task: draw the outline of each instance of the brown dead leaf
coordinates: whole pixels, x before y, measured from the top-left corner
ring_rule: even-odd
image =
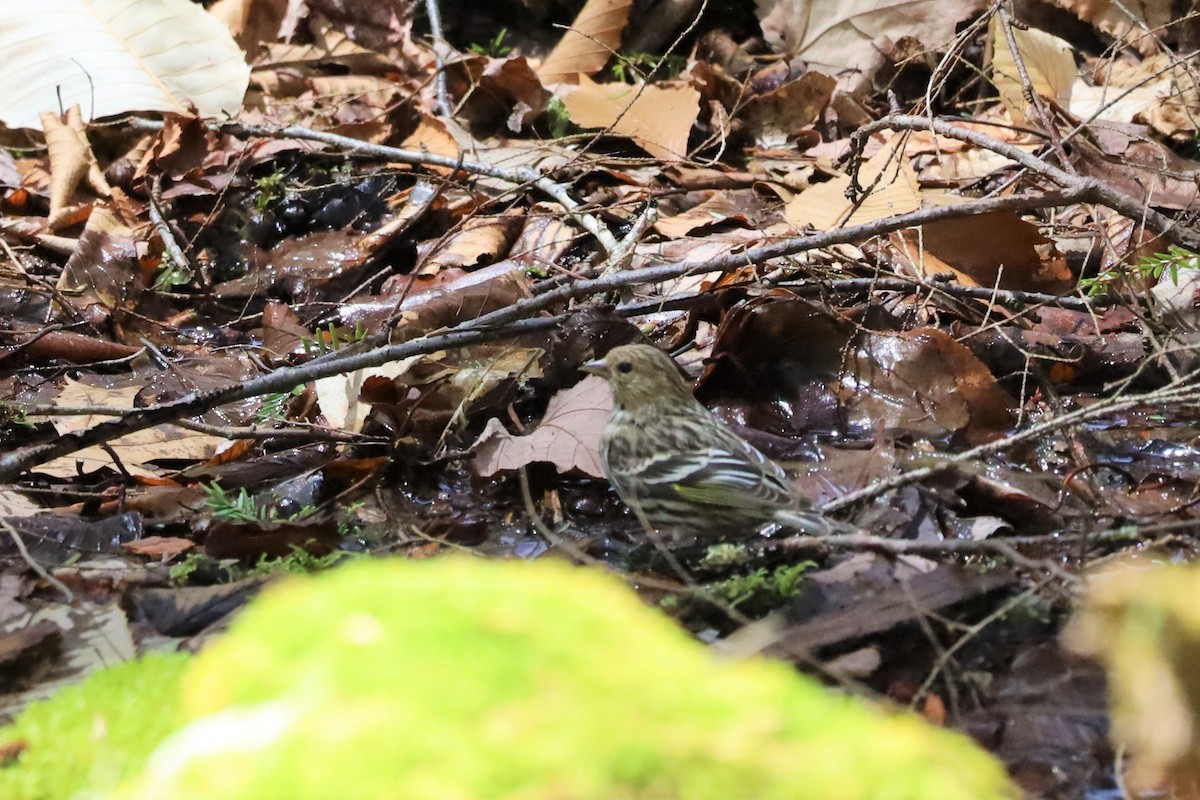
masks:
[[[230,31],[238,45],[245,51],[247,61],[253,62],[255,58],[266,42],[271,42],[278,38],[281,24],[289,4],[286,0],[217,0],[208,9],[209,13],[221,20]]]
[[[498,419],[491,419],[473,446],[476,453],[474,468],[481,475],[487,477],[502,471],[513,471],[534,462],[549,462],[561,473],[576,470],[595,477],[604,477],[603,469],[599,459],[599,437],[611,413],[611,395],[604,380],[594,376],[589,376],[571,388],[558,393],[552,398],[541,421],[533,432],[519,437],[510,434]]]
[[[370,123],[396,105],[396,100],[404,95],[405,87],[385,78],[367,75],[335,75],[331,76],[314,76],[306,82],[312,93],[336,108],[334,119],[341,124]]]
[[[79,306],[95,306],[98,313],[96,320],[130,310],[143,288],[137,255],[137,248],[130,230],[107,209],[98,208],[92,214],[75,250],[59,277],[57,289],[69,295],[83,295],[75,302]]]
[[[142,179],[153,171],[178,180],[203,166],[217,147],[216,136],[199,117],[191,115],[169,114],[164,117],[163,128],[143,156],[134,177],[135,181]]]
[[[380,54],[360,46],[342,34],[338,36],[326,36],[322,40],[311,43],[286,43],[278,42],[268,45],[260,66],[264,68],[277,68],[286,67],[294,69],[299,66],[322,67],[337,66],[345,68],[358,75],[382,75],[395,68],[395,64]]]
[[[698,229],[729,221],[733,221],[745,224],[749,222],[744,204],[737,202],[733,193],[716,192],[702,202],[677,215],[663,217],[656,221],[654,228],[665,236],[672,238],[685,236]]]
[[[557,268],[560,260],[579,239],[579,232],[567,222],[560,206],[552,203],[537,203],[528,210],[524,217],[524,226],[510,249],[510,259],[527,267],[549,273]]]
[[[552,96],[524,56],[513,54],[503,58],[488,58],[480,56],[471,56],[455,65],[465,72],[465,83],[454,90],[466,94],[458,115],[461,122],[468,123],[475,128],[492,128],[502,123],[511,132],[518,133],[543,112]]]
[[[378,367],[374,367],[322,378],[315,381],[315,390],[322,414],[331,427],[336,430],[359,431],[370,409],[368,404],[360,400],[360,393],[365,382],[372,377],[391,379],[398,377],[412,364],[416,362],[421,356],[415,356],[391,362]]]
[[[293,355],[304,352],[304,341],[313,338],[313,332],[302,324],[297,314],[286,304],[270,300],[264,308],[262,318],[262,348],[265,354],[274,361],[279,362]]]
[[[588,0],[559,42],[543,62],[536,73],[543,83],[574,83],[579,75],[592,75],[601,70],[620,46],[622,34],[627,24],[633,0]]]
[[[196,544],[191,540],[178,537],[172,537],[151,536],[135,541],[126,543],[121,546],[127,552],[159,561],[166,562],[194,548]]]
[[[79,365],[116,360],[129,357],[140,351],[140,348],[68,331],[51,331],[43,333],[31,330],[23,333],[14,345],[16,351],[33,363],[45,363],[56,361]]]
[[[910,230],[895,234],[891,241],[901,243],[896,258],[920,279],[945,271],[953,272],[964,285],[994,287],[1008,290],[1065,293],[1074,288],[1074,278],[1065,259],[1053,249],[1053,243],[1033,225],[1014,213],[1000,212],[938,222],[924,226],[920,233]],[[979,247],[980,242],[989,242],[986,248]]]
[[[48,620],[43,620],[35,624],[19,630],[0,632],[0,692],[7,694],[25,689],[54,666],[62,657],[64,630],[61,626]]]
[[[341,319],[352,327],[361,319],[385,319],[393,315],[399,316],[391,335],[393,341],[400,341],[508,306],[530,295],[529,282],[525,274],[524,265],[514,261],[504,261],[466,273],[459,270],[446,269],[437,276],[396,276],[383,286],[385,297],[374,303],[374,314],[362,307],[362,317],[354,318],[353,306],[346,304]]]
[[[782,146],[801,129],[814,123],[831,99],[836,83],[834,79],[820,73],[811,71],[777,89],[754,97],[747,102],[744,109],[738,116],[746,123],[748,130],[759,146],[768,147]]]
[[[628,136],[654,157],[674,161],[686,158],[689,133],[699,113],[699,92],[691,86],[646,84],[630,85],[622,83],[598,84],[583,76],[578,88],[564,98],[564,105],[573,122],[585,128],[603,128],[619,135]]]
[[[340,544],[341,537],[335,520],[314,520],[303,522],[287,522],[252,524],[236,524],[217,522],[209,530],[204,542],[205,553],[216,559],[235,558],[252,564],[263,557],[274,558],[284,558],[293,555],[296,547],[317,556],[329,555]]]
[[[837,430],[843,416],[831,385],[836,383],[842,367],[841,355],[853,335],[853,326],[827,309],[786,292],[777,290],[734,305],[722,318],[713,348],[695,389],[695,396],[724,421],[746,430],[747,439],[762,434],[775,439],[795,436],[813,430]],[[754,441],[768,450],[772,442]]]
[[[427,151],[434,155],[457,159],[460,154],[460,149],[453,135],[449,133],[445,122],[429,115],[422,115],[415,130],[401,143],[401,147],[410,150]],[[441,175],[449,175],[454,169],[432,165],[428,168]]]
[[[488,215],[479,214],[466,218],[457,229],[433,244],[437,248],[421,265],[417,271],[421,274],[432,274],[449,267],[470,268],[493,262],[499,257],[505,254],[517,235],[527,213],[524,209],[513,209],[502,214]]]

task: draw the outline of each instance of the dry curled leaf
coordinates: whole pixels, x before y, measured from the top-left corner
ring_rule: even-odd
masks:
[[[533,432],[520,436],[511,435],[497,419],[490,420],[474,446],[476,453],[474,466],[479,475],[490,476],[498,472],[515,470],[534,462],[549,462],[560,472],[575,470],[597,477],[605,476],[599,458],[599,437],[611,413],[611,395],[604,380],[594,376],[589,376],[571,388],[558,393],[551,400],[542,420]]]

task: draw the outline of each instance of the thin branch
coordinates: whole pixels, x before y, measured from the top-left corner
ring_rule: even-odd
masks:
[[[942,120],[909,115],[895,114],[865,125],[853,134],[852,139],[859,155],[871,135],[882,130],[926,130],[951,138],[967,142],[1002,155],[1051,181],[1062,189],[1080,195],[1080,202],[1092,202],[1107,206],[1133,220],[1143,221],[1145,226],[1172,242],[1193,250],[1200,250],[1200,232],[1182,225],[1172,218],[1147,206],[1145,198],[1136,198],[1121,192],[1098,179],[1074,175],[1030,154],[1015,146],[992,138],[977,131],[950,124]]]
[[[161,207],[161,176],[154,176],[152,180],[148,206],[149,216],[174,266],[178,269],[186,272],[190,275],[192,271],[190,261],[178,243],[173,230],[163,214]]]
[[[438,114],[443,117],[450,117],[453,109],[449,101],[443,54],[448,48],[443,32],[439,5],[437,0],[425,0],[425,4],[431,33],[434,43],[433,49],[436,70],[435,77],[435,88],[437,100]]]
[[[847,494],[821,507],[822,512],[833,512],[874,498],[894,489],[924,481],[939,474],[952,471],[963,465],[1006,450],[1024,442],[1040,438],[1051,432],[1080,423],[1109,416],[1140,407],[1157,407],[1167,402],[1188,403],[1200,402],[1200,388],[1183,384],[1173,384],[1145,393],[1103,399],[1089,406],[1045,421],[1007,436],[948,457],[933,465],[908,471]]]

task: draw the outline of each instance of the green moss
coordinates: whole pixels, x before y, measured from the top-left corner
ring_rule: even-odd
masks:
[[[472,800],[487,798],[971,798],[975,800],[1010,796],[1001,767],[970,742],[905,715],[893,715],[828,691],[777,663],[762,661],[722,662],[609,576],[552,562],[495,564],[469,559],[446,559],[431,563],[363,561],[314,578],[292,579],[267,590],[234,625],[230,633],[198,656],[182,687],[186,715],[195,721],[164,744],[121,798],[384,798]]]
[[[19,742],[26,746],[17,761],[0,769],[0,796],[6,800],[46,800],[70,797],[85,789],[93,791],[112,789],[141,765],[145,757],[180,720],[178,705],[179,680],[188,657],[177,654],[157,654],[96,672],[77,686],[66,688],[48,700],[32,704],[19,715],[12,726],[0,730],[0,747]]]

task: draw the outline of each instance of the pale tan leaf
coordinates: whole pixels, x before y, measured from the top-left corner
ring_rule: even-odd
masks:
[[[758,13],[765,39],[777,50],[799,56],[812,69],[837,77],[842,88],[852,90],[865,86],[896,43],[903,38],[912,38],[931,50],[941,48],[953,39],[956,25],[974,14],[984,4],[978,0],[891,0],[883,4],[872,0],[757,0]]]
[[[42,622],[50,622],[63,631],[63,652],[50,671],[29,688],[17,694],[6,695],[0,703],[3,713],[8,714],[29,703],[52,696],[67,686],[78,684],[82,678],[98,669],[118,664],[135,657],[138,651],[129,628],[129,620],[120,604],[109,601],[104,603],[77,600],[75,604],[55,603],[38,604],[34,610],[5,621],[0,634],[30,628]],[[128,565],[110,564],[112,576],[127,574]]]
[[[1093,66],[1089,74],[1097,85],[1078,88],[1072,96],[1070,111],[1086,119],[1095,111],[1099,118],[1119,122],[1141,122],[1149,125],[1160,133],[1182,141],[1190,141],[1197,129],[1196,109],[1200,103],[1200,88],[1190,65],[1169,53],[1157,53],[1139,62],[1105,60]]]
[[[334,75],[332,76],[316,76],[307,81],[312,90],[323,102],[337,105],[353,101],[360,103],[370,108],[385,109],[394,102],[403,89],[399,84],[382,78],[360,75]]]
[[[1183,65],[1171,65],[1168,55],[1155,56],[1135,65],[1107,62],[1091,71],[1100,85],[1091,85],[1081,77],[1075,63],[1072,46],[1066,41],[1040,30],[1031,29],[1012,31],[1034,91],[1083,119],[1097,119],[1115,122],[1143,121],[1166,135],[1190,134],[1197,129],[1193,111],[1198,93],[1196,83]],[[1009,44],[993,18],[989,44],[993,51],[993,81],[1013,121],[1022,123],[1027,119],[1023,87]]]
[[[202,114],[215,115],[239,110],[249,79],[249,67],[226,27],[198,4],[183,0],[161,0],[131,3],[126,0],[41,0],[33,13],[28,0],[0,0],[0,87],[0,119],[11,127],[38,127],[40,112],[78,105],[85,109],[90,119],[134,111],[186,112],[191,104]]]
[[[50,194],[50,228],[55,229],[57,220],[68,207],[78,187],[95,161],[95,157],[85,136],[71,124],[53,113],[44,113],[40,115],[49,155],[51,179]],[[78,106],[73,106],[68,115],[78,115]]]
[[[560,472],[575,470],[597,477],[605,477],[598,453],[600,435],[611,413],[611,395],[604,380],[595,376],[589,376],[571,388],[552,396],[542,420],[532,433],[522,436],[511,435],[497,419],[490,420],[474,446],[477,455],[472,465],[480,475],[489,476],[501,471],[511,471],[534,462],[549,462]]]
[[[538,78],[545,84],[565,82],[574,83],[579,75],[592,75],[602,69],[611,57],[620,48],[622,34],[628,21],[632,0],[588,0],[562,38],[537,71]]]
[[[1072,47],[1067,41],[1033,28],[1022,30],[1013,28],[1012,34],[1034,92],[1065,107],[1069,106],[1072,89],[1078,75]],[[992,54],[992,79],[1003,103],[1013,120],[1023,124],[1026,119],[1026,104],[1023,94],[1024,88],[1014,55],[996,15],[990,23],[989,44]]]
[[[358,432],[371,407],[360,401],[359,397],[363,383],[370,377],[394,378],[406,371],[411,364],[419,360],[422,356],[414,356],[377,367],[322,378],[315,381],[315,389],[322,414],[333,429]]]
[[[1117,3],[1110,0],[1054,0],[1057,4],[1073,12],[1082,20],[1090,23],[1113,38],[1124,40],[1144,55],[1150,56],[1162,47],[1152,31],[1163,31],[1172,19],[1171,3],[1166,0],[1121,0]]]
[[[8,488],[0,488],[0,516],[7,517],[23,517],[32,515],[41,512],[42,508],[20,493]]]
[[[108,444],[132,475],[153,476],[159,472],[145,466],[146,462],[158,459],[206,460],[212,457],[219,446],[228,440],[170,425],[162,425],[115,439]],[[68,378],[55,404],[65,407],[97,407],[119,411],[129,411],[141,387],[136,385],[115,389],[92,386]],[[74,477],[80,470],[85,474],[101,468],[114,466],[112,456],[100,446],[91,446],[36,467],[36,471],[59,477]],[[112,414],[96,414],[55,416],[49,419],[60,434],[78,432],[112,420]]]
[[[583,76],[578,88],[564,98],[564,105],[572,121],[584,128],[603,128],[632,139],[652,156],[668,160],[678,160],[686,157],[688,136],[699,112],[700,93],[690,86],[672,85],[630,85],[621,83],[598,84]]]
[[[820,230],[828,230],[841,225],[861,224],[886,217],[916,211],[921,205],[921,195],[915,173],[905,153],[896,149],[903,140],[896,138],[867,161],[859,171],[859,183],[868,193],[859,205],[846,198],[846,191],[851,185],[850,175],[841,175],[812,187],[799,194],[785,206],[785,220],[799,228],[809,224]]]

